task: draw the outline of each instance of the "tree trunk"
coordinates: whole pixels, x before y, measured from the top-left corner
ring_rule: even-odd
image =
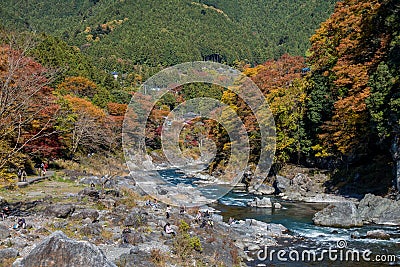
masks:
[[[397,160],[396,163],[396,175],[394,183],[395,181],[395,185],[398,191],[400,192],[400,160]]]
[[[395,172],[394,185],[397,190],[400,191],[400,152],[399,137],[397,134],[392,144],[391,151],[392,149],[392,154],[395,165]]]

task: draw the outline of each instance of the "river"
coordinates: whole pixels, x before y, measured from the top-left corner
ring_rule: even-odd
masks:
[[[336,249],[339,241],[345,246],[346,251],[353,250],[357,250],[360,254],[360,262],[355,262],[351,260],[346,260],[345,256],[340,260],[331,260],[325,257],[323,261],[324,265],[335,266],[373,266],[400,265],[400,227],[396,226],[384,226],[374,225],[347,229],[315,226],[312,222],[312,218],[315,213],[325,207],[327,203],[310,203],[286,201],[274,196],[272,200],[282,204],[283,208],[274,210],[267,208],[253,208],[246,205],[248,201],[253,200],[255,196],[242,192],[231,191],[210,206],[220,211],[226,222],[231,216],[237,220],[249,218],[270,223],[278,223],[283,225],[290,230],[290,234],[297,237],[295,243],[290,240],[281,241],[286,245],[269,249],[283,249],[288,253],[293,250],[301,252],[305,250],[311,250],[316,251],[320,255],[324,249]],[[276,258],[272,257],[270,261],[261,260],[252,262],[247,262],[249,266],[285,266],[320,266],[323,262],[301,261],[283,261]],[[183,183],[190,184],[199,179],[186,177],[183,173],[177,172],[172,169],[160,171],[161,176],[166,180],[174,184]],[[382,229],[391,235],[391,240],[380,240],[363,238],[359,239],[352,238],[351,235],[355,235],[364,236],[368,230]],[[396,262],[388,263],[376,262],[378,254],[382,259],[387,255],[393,255],[397,256]],[[372,253],[367,255],[371,262],[363,261],[362,253],[368,250]],[[212,197],[212,191],[207,193]]]

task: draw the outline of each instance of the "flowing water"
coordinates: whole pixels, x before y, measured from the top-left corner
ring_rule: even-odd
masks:
[[[297,237],[295,241],[291,240],[281,240],[285,246],[271,248],[267,248],[278,250],[283,249],[287,252],[284,256],[288,261],[278,260],[276,254],[270,258],[247,262],[251,266],[318,266],[322,265],[335,266],[377,266],[400,265],[400,227],[394,226],[368,226],[346,229],[326,227],[321,227],[313,225],[312,218],[315,213],[324,208],[328,204],[285,201],[279,198],[272,198],[272,202],[280,202],[284,208],[280,209],[259,208],[247,207],[247,202],[253,200],[256,196],[242,192],[237,192],[231,191],[211,205],[215,209],[219,210],[226,221],[231,217],[238,220],[249,218],[271,223],[278,223],[283,225],[290,230],[290,234]],[[164,179],[174,184],[182,183],[190,184],[199,179],[186,177],[183,173],[176,172],[175,170],[165,170],[160,172]],[[380,240],[364,238],[353,239],[351,235],[365,236],[367,231],[381,229],[390,234],[390,240]],[[305,250],[310,250],[315,251],[317,255],[324,258],[322,261],[310,261],[297,261],[295,251],[301,253]],[[344,254],[340,255],[333,251],[330,258],[327,254],[321,256],[322,250],[336,249],[339,244],[346,247],[341,249]],[[396,262],[386,263],[376,261],[376,255],[384,255],[380,257],[383,259],[388,255],[394,255],[397,257]],[[351,253],[347,257],[345,252],[356,250],[359,254],[360,260],[359,262],[351,260]],[[370,249],[371,254],[364,254],[366,258],[370,258],[370,262],[363,261],[362,253]],[[213,196],[213,190],[204,193],[211,197]],[[288,253],[292,253],[293,257],[288,259]],[[337,260],[330,260],[335,258],[336,254]]]

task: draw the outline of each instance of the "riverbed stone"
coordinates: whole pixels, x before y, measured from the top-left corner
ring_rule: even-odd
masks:
[[[146,223],[147,223],[147,216],[143,212],[137,211],[132,211],[126,218],[124,224],[127,227],[132,227],[137,228],[141,226]]]
[[[338,227],[349,228],[349,227],[362,226],[363,222],[355,204],[352,202],[342,202],[336,203],[330,205],[321,211],[318,212],[314,215],[313,220],[314,224],[322,226]]]
[[[100,235],[103,228],[102,227],[99,223],[88,223],[90,224],[85,224],[79,228],[79,232],[82,234],[86,236],[98,236]]]
[[[248,250],[251,251],[256,251],[260,250],[260,246],[256,244],[255,244],[250,243],[246,244]]]
[[[93,188],[88,188],[90,187],[86,188],[85,188],[78,193],[78,194],[80,197],[84,197],[87,196],[95,199],[99,199],[100,195],[100,193],[97,189]]]

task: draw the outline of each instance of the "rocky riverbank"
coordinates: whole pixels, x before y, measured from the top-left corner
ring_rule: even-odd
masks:
[[[51,264],[62,266],[157,266],[173,265],[182,266],[197,264],[213,266],[222,266],[245,265],[245,261],[252,261],[247,251],[255,251],[266,245],[276,245],[280,237],[291,238],[286,228],[281,225],[250,220],[236,221],[228,225],[217,215],[213,216],[214,226],[200,227],[201,223],[195,221],[196,209],[189,209],[182,213],[179,208],[172,207],[169,219],[166,218],[166,205],[161,203],[148,205],[151,199],[142,192],[129,177],[118,177],[111,179],[88,176],[83,177],[75,176],[56,177],[15,191],[6,191],[0,203],[2,209],[7,206],[10,211],[4,221],[0,222],[0,260],[4,266],[12,266],[24,267]],[[27,224],[26,228],[12,229],[18,218],[24,218]],[[163,229],[167,222],[171,224],[177,236],[167,235]]]

